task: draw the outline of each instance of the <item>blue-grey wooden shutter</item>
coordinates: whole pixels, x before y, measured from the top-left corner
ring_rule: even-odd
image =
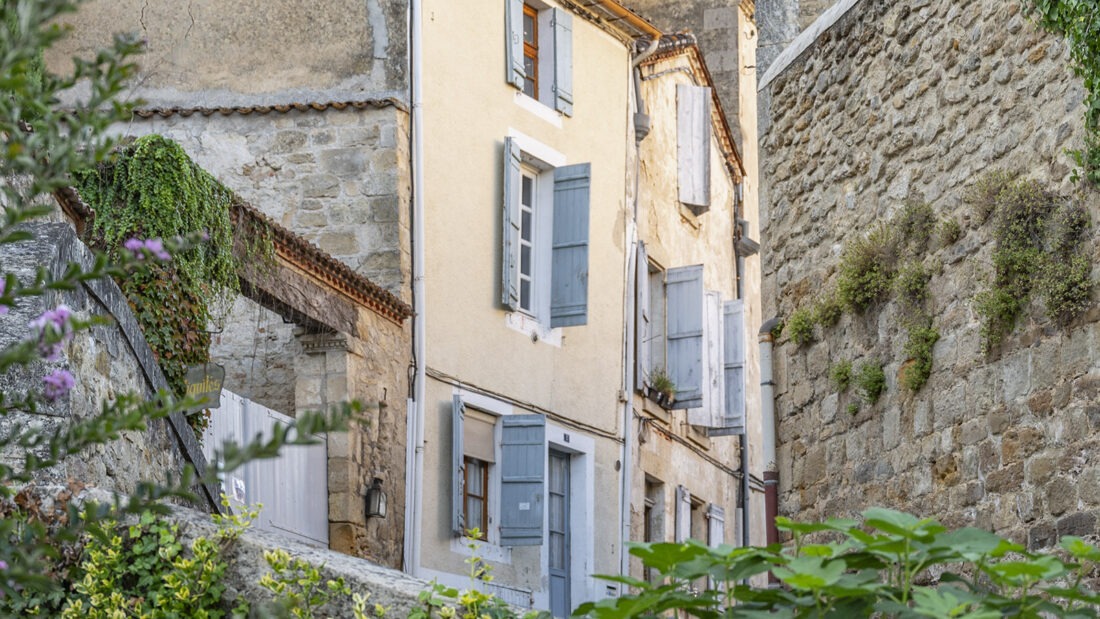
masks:
[[[724,509],[714,504],[710,504],[707,509],[708,529],[708,546],[715,547],[722,545],[724,542]]]
[[[523,0],[505,0],[506,10],[506,81],[514,87],[522,90],[526,79],[524,63],[523,41],[524,5]]]
[[[551,289],[551,327],[560,327],[584,325],[587,321],[588,258],[591,164],[586,163],[556,168],[554,175],[554,188]]]
[[[679,484],[676,488],[675,523],[674,542],[683,542],[690,538],[691,522],[691,495],[687,488]]]
[[[545,446],[545,418],[541,415],[513,415],[501,417],[501,460],[500,545],[505,546],[521,546],[540,545],[543,541],[543,502],[547,453]]]
[[[555,109],[568,116],[572,115],[573,108],[572,43],[572,15],[564,9],[555,8],[553,15],[554,53],[554,79]]]
[[[711,89],[687,84],[677,84],[677,144],[679,201],[691,207],[697,215],[709,209],[710,197],[709,180],[710,182]]]
[[[650,342],[651,338],[650,315],[649,269],[647,253],[644,242],[638,242],[636,262],[637,260],[635,283],[636,288],[635,303],[636,314],[635,319],[636,334],[635,355],[636,386],[640,388],[646,385],[648,380],[648,375],[652,368],[650,360]]]
[[[688,415],[689,423],[711,429],[723,427],[723,392],[724,388],[723,367],[723,309],[720,292],[707,291],[704,298],[703,361],[703,399],[701,408],[689,410]]]
[[[455,534],[460,536],[466,533],[464,496],[465,468],[463,439],[464,433],[464,417],[465,407],[459,395],[454,395],[452,403],[452,449],[453,453],[452,482],[452,529]]]
[[[725,302],[723,313],[723,361],[724,395],[722,428],[708,432],[714,436],[740,434],[745,432],[746,403],[745,396],[745,372],[746,354],[744,304],[742,300]]]
[[[703,265],[692,266],[669,269],[666,274],[667,342],[667,372],[676,387],[676,400],[672,408],[683,409],[697,408],[703,406],[703,326],[704,316]]]
[[[519,264],[520,232],[521,152],[517,143],[511,138],[505,137],[504,142],[503,159],[502,242],[502,271],[501,275],[502,287],[501,300],[504,307],[512,311],[519,310]]]

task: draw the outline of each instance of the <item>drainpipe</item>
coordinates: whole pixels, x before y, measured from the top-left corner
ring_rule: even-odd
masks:
[[[411,94],[411,139],[410,152],[412,163],[412,237],[413,351],[415,367],[412,398],[407,415],[407,451],[413,454],[407,460],[406,481],[405,547],[404,560],[405,571],[414,576],[419,575],[420,569],[423,491],[424,431],[426,386],[424,269],[424,185],[423,181],[422,48],[422,0],[410,0],[409,19]]]
[[[625,227],[625,247],[628,252],[625,271],[624,302],[624,338],[623,345],[624,373],[621,381],[624,386],[622,418],[623,439],[620,515],[620,574],[628,577],[630,560],[626,545],[630,538],[633,472],[632,442],[634,437],[633,408],[635,351],[634,328],[636,292],[635,286],[637,269],[645,265],[637,265],[637,221],[639,205],[640,143],[649,132],[649,117],[645,113],[645,108],[641,93],[639,64],[656,51],[659,44],[660,34],[656,33],[648,48],[633,59],[631,66],[637,112],[633,116],[635,128],[635,170],[632,215]]]
[[[759,332],[760,369],[761,373],[761,412],[764,465],[765,504],[767,544],[778,543],[778,531],[775,525],[778,504],[777,495],[779,478],[776,457],[776,430],[774,402],[773,358],[772,354],[774,338],[771,331],[779,324],[779,318],[772,318],[763,324]]]

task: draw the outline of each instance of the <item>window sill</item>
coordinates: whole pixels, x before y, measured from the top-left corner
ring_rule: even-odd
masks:
[[[450,546],[450,550],[454,553],[462,555],[466,557],[472,557],[476,556],[482,559],[496,563],[509,565],[512,563],[511,552],[511,548],[500,546],[491,542],[480,540],[472,542],[463,537],[453,537]],[[474,543],[478,546],[476,550],[470,548],[470,543]]]
[[[560,113],[537,100],[521,92],[516,92],[514,98],[515,103],[520,107],[526,110],[557,128],[562,128],[562,116]]]
[[[509,328],[519,332],[531,338],[533,342],[542,342],[560,349],[562,342],[562,329],[552,329],[530,316],[521,312],[509,312],[506,316],[506,324]]]

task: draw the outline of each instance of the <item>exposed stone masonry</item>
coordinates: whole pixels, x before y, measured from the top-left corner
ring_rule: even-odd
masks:
[[[871,505],[885,505],[935,517],[950,526],[978,525],[1036,547],[1050,545],[1059,535],[1095,533],[1100,508],[1100,309],[1095,306],[1067,332],[1054,327],[1034,303],[1002,347],[991,356],[983,355],[973,297],[988,286],[993,245],[988,224],[982,227],[962,200],[963,190],[988,170],[1002,169],[1020,173],[1068,196],[1074,192],[1066,150],[1083,143],[1083,85],[1071,74],[1065,43],[1033,25],[1016,3],[999,0],[866,0],[857,4],[761,92],[761,163],[765,315],[788,317],[795,308],[810,305],[834,280],[842,247],[896,213],[910,198],[930,203],[940,217],[958,219],[964,235],[955,243],[932,242],[923,259],[934,271],[931,284],[934,325],[942,335],[933,352],[933,374],[922,390],[912,395],[897,383],[906,335],[890,302],[858,316],[847,313],[836,326],[817,330],[818,341],[800,349],[788,341],[775,349],[781,514],[803,519],[852,515]],[[854,392],[838,394],[827,378],[830,364],[842,359],[873,359],[885,361],[888,387],[882,400],[853,416],[847,409]],[[1082,194],[1094,222],[1100,220],[1095,190]],[[1100,263],[1100,247],[1092,238],[1093,265]]]

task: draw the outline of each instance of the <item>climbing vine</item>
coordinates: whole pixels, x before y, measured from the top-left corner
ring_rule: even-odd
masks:
[[[77,174],[77,184],[82,197],[94,209],[94,220],[87,233],[90,243],[104,249],[112,258],[135,247],[135,239],[168,239],[198,237],[200,242],[189,244],[169,261],[152,263],[146,271],[118,282],[126,296],[172,388],[182,395],[187,366],[209,361],[210,334],[207,329],[212,317],[212,303],[239,290],[230,208],[235,198],[232,192],[193,162],[177,143],[156,134],[139,138],[115,151],[111,158],[97,167]],[[251,251],[271,252],[269,240]]]
[[[1085,109],[1085,125],[1086,129],[1085,148],[1071,153],[1089,181],[1100,185],[1100,4],[1090,1],[1072,0],[1026,0],[1024,9],[1037,19],[1038,23],[1048,31],[1064,36],[1068,45],[1074,73],[1083,79],[1086,92]]]

